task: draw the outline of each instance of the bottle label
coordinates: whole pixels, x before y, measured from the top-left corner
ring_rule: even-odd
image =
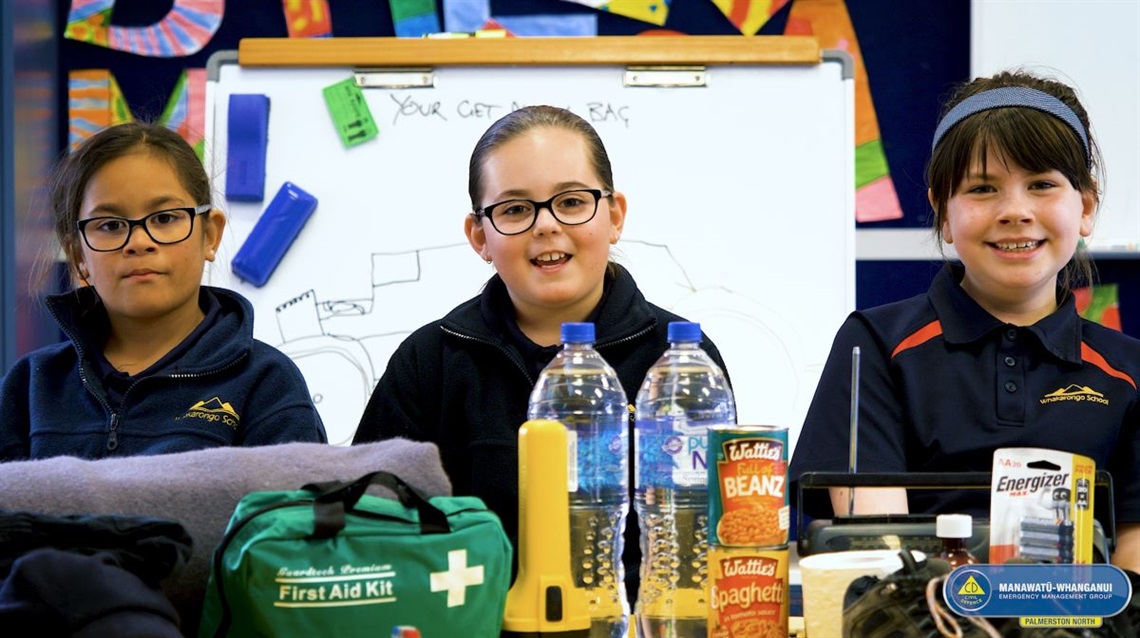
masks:
[[[573,493],[579,489],[578,466],[578,435],[576,431],[572,430],[567,430],[567,444],[568,448],[567,452],[568,464],[568,492]]]
[[[532,410],[528,414],[530,418],[542,418],[559,421],[567,428],[567,486],[569,492],[592,497],[610,489],[616,489],[624,493],[628,492],[629,445],[627,412],[623,410],[613,416],[584,418],[574,414],[561,414],[551,411]]]
[[[636,487],[702,487],[707,485],[707,431],[704,426],[694,427],[679,424],[675,427],[658,429],[659,424],[654,422],[639,422],[635,431],[636,465]]]

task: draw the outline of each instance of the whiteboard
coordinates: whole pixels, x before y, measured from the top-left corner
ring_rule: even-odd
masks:
[[[1056,0],[1032,2],[1021,0],[973,0],[971,19],[971,71],[973,78],[1016,67],[1049,75],[1076,88],[1090,118],[1093,134],[1100,146],[1106,170],[1105,194],[1089,245],[1093,251],[1140,251],[1140,76],[1140,0]]]
[[[381,132],[377,139],[345,150],[336,134],[320,89],[354,75],[352,67],[258,67],[238,65],[230,52],[212,58],[207,84],[206,157],[218,193],[224,193],[228,97],[236,93],[266,94],[271,101],[264,203],[224,202],[229,222],[216,263],[206,273],[206,284],[233,288],[255,306],[255,336],[287,353],[303,372],[333,444],[349,444],[365,404],[395,348],[410,332],[477,294],[493,272],[468,246],[462,228],[471,204],[466,190],[468,159],[477,139],[493,121],[515,106],[544,103],[566,107],[593,123],[610,152],[616,189],[628,195],[628,216],[613,259],[629,268],[648,300],[699,323],[721,350],[733,381],[740,423],[785,423],[796,437],[836,330],[854,306],[854,153],[853,80],[846,54],[826,52],[822,63],[794,65],[709,65],[704,87],[629,87],[624,65],[545,66],[442,66],[433,68],[431,88],[367,88],[364,95]],[[318,198],[319,206],[264,288],[252,287],[230,274],[229,262],[278,188],[287,179]]]

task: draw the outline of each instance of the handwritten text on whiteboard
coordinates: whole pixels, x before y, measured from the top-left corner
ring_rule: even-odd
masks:
[[[524,105],[513,101],[508,104],[497,104],[467,99],[461,100],[453,104],[440,100],[418,101],[413,95],[392,93],[389,97],[396,107],[391,124],[398,125],[402,119],[436,120],[440,122],[447,122],[453,120],[482,119],[493,121]],[[618,122],[628,129],[630,122],[630,106],[603,102],[586,102],[579,107],[565,106],[570,110],[578,114],[593,124],[609,122]]]

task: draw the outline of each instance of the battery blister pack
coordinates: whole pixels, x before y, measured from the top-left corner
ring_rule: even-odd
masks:
[[[994,452],[992,472],[989,563],[1000,564],[1016,557],[1047,563],[1091,563],[1093,556],[1093,508],[1095,461],[1085,456],[1043,448],[1001,448]]]

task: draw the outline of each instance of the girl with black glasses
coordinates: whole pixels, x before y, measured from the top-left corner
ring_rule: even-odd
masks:
[[[56,235],[78,287],[69,292],[45,298],[46,309],[69,340],[26,355],[7,372],[0,386],[0,461],[68,455],[86,458],[179,452],[218,446],[252,446],[295,441],[326,442],[326,434],[298,368],[278,350],[253,338],[253,312],[250,303],[234,292],[201,285],[205,263],[213,261],[225,227],[226,217],[211,205],[209,178],[192,148],[177,133],[157,125],[129,123],[99,131],[60,162],[53,179],[51,193]]]
[[[509,536],[517,543],[518,485],[517,444],[519,426],[526,421],[528,398],[541,370],[559,350],[562,322],[594,322],[597,350],[613,366],[630,401],[634,398],[649,368],[667,348],[666,324],[684,319],[646,301],[627,269],[610,261],[610,248],[622,235],[626,213],[626,197],[614,187],[610,160],[594,127],[567,109],[532,105],[515,111],[493,124],[477,143],[469,163],[469,191],[472,209],[464,219],[464,231],[473,250],[496,270],[479,295],[410,335],[394,353],[366,408],[354,439],[356,443],[399,437],[437,443],[455,494],[479,496],[499,515]],[[626,529],[624,560],[627,592],[637,592],[638,529],[632,518]],[[725,365],[716,347],[706,337],[701,345],[724,370]]]

